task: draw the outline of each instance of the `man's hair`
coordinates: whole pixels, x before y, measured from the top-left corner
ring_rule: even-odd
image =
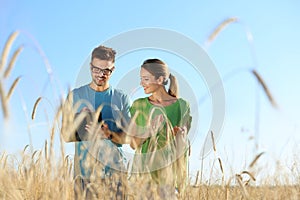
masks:
[[[114,64],[115,60],[116,51],[111,48],[100,45],[100,46],[97,47],[93,50],[91,60],[94,60],[92,59],[97,58],[103,60],[112,61]]]

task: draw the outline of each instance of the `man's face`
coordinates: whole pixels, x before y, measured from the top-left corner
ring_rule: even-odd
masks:
[[[97,59],[99,58],[94,58],[90,64],[91,74],[93,83],[97,85],[95,86],[104,86],[108,85],[108,82],[111,75],[114,69],[114,63],[111,61],[103,60]]]

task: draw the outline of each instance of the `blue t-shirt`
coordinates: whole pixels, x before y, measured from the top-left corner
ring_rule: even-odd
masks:
[[[126,125],[130,118],[130,114],[129,110],[130,106],[130,97],[120,90],[110,87],[106,90],[101,92],[94,91],[88,84],[81,87],[73,90],[73,104],[77,109],[77,113],[84,107],[89,107],[92,111],[96,111],[99,106],[103,106],[101,113],[102,119],[109,127],[109,129],[115,132],[122,132],[122,127],[118,127],[117,124]],[[121,149],[122,145],[114,143],[110,140],[104,139],[105,140],[75,142],[75,176],[80,175],[86,178],[90,178],[93,168],[93,162],[95,161],[99,162],[103,165],[102,169],[96,169],[102,171],[102,176],[112,174],[114,170],[125,170],[124,162],[125,160]],[[116,124],[116,121],[121,122]]]

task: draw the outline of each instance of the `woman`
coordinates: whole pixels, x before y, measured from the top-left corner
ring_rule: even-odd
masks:
[[[141,67],[140,74],[141,81],[140,83],[144,90],[145,94],[150,94],[149,97],[142,98],[135,100],[130,109],[135,131],[137,132],[131,141],[131,147],[136,150],[133,166],[133,172],[150,172],[152,180],[158,185],[175,186],[180,191],[185,188],[187,181],[188,145],[186,137],[187,133],[190,128],[191,121],[190,110],[188,102],[183,99],[178,97],[178,87],[176,78],[169,72],[168,67],[164,62],[158,59],[149,59],[144,61]],[[168,92],[165,87],[168,83],[170,79]],[[146,136],[148,133],[149,137]]]

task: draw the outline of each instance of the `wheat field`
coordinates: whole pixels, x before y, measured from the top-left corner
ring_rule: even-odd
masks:
[[[74,186],[75,180],[73,176],[74,167],[71,155],[65,155],[63,146],[61,146],[60,156],[54,155],[53,139],[56,125],[62,127],[62,131],[70,131],[75,127],[71,124],[61,124],[61,115],[64,109],[69,109],[63,107],[65,99],[62,98],[60,106],[57,109],[53,121],[49,126],[51,127],[48,140],[44,144],[44,148],[40,149],[34,149],[29,145],[25,146],[19,155],[12,155],[5,152],[0,152],[0,199],[74,199]],[[263,153],[257,154],[249,165],[248,168],[240,172],[233,172],[226,170],[231,167],[218,155],[218,150],[214,141],[214,133],[210,131],[210,136],[213,143],[213,152],[215,156],[214,163],[208,172],[204,168],[200,167],[197,173],[195,180],[190,180],[187,189],[177,198],[182,199],[217,199],[223,200],[240,199],[300,199],[300,169],[299,160],[294,161],[295,165],[289,174],[281,173],[281,168],[277,168],[278,172],[272,175],[266,176],[264,180],[257,184],[256,176],[260,174],[259,169],[266,167],[258,165],[257,161],[263,158]],[[0,69],[0,85],[1,113],[4,119],[9,118],[11,114],[9,106],[10,98],[18,84],[21,77],[11,78],[10,73],[18,56],[24,48],[21,46],[12,53],[12,57],[8,59],[14,41],[20,32],[15,31],[8,39],[4,47],[1,58]],[[133,182],[128,181],[123,189],[127,199],[147,199],[147,194],[151,193],[150,196],[154,199],[159,199],[155,186],[149,188],[139,187],[147,184],[143,182]],[[263,79],[256,70],[250,71],[261,85],[271,104],[275,107],[276,103]],[[230,18],[221,23],[212,34],[209,38],[207,45],[211,42],[222,29],[230,23],[238,21],[236,18]],[[103,186],[96,189],[100,199],[108,199],[109,195]],[[34,120],[37,109],[42,98],[37,96],[31,114],[31,119]],[[8,79],[13,79],[12,84],[7,88],[4,87],[4,82]],[[199,166],[203,165],[205,161],[200,161]],[[138,194],[132,194],[138,191]],[[293,181],[290,181],[292,176]]]
[[[67,156],[63,159],[54,161],[49,158],[47,144],[45,144],[45,149],[41,150],[36,150],[33,154],[29,153],[28,145],[23,151],[21,160],[16,160],[13,156],[2,153],[0,163],[1,167],[0,174],[0,199],[74,199],[74,185],[72,160]],[[236,174],[235,177],[225,180],[223,184],[208,184],[207,181],[198,182],[196,186],[194,182],[190,184],[180,198],[181,199],[267,199],[300,199],[300,190],[299,181],[292,184],[280,182],[274,183],[275,177],[269,177],[264,184],[258,186],[254,186],[255,178],[249,172],[243,172],[248,178],[242,177],[242,174]],[[141,185],[145,185],[145,183],[134,183],[138,186],[133,186],[129,184],[127,189],[124,189],[127,199],[144,199],[149,191],[149,188],[143,191]],[[102,194],[98,199],[107,199],[109,195],[105,196],[106,193],[104,188],[99,187],[96,192]],[[156,193],[155,187],[152,187],[151,194],[154,199],[160,199]],[[134,196],[133,194],[135,188],[141,196]],[[293,176],[297,176],[300,181],[299,173]]]

